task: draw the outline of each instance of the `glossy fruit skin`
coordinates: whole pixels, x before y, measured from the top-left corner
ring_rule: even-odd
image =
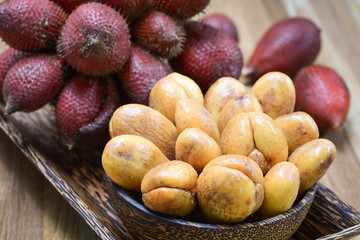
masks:
[[[283,73],[279,72],[268,72],[259,78],[252,87],[251,92],[259,101],[262,107],[263,112],[267,114],[274,119],[282,115],[287,114],[293,112],[295,105],[296,97],[295,88],[292,81],[289,76]]]
[[[130,36],[128,26],[125,20],[119,13],[109,6],[100,3],[90,2],[80,6],[70,14],[61,32],[57,45],[58,54],[63,58],[74,68],[85,75],[96,76],[112,73],[118,71],[125,63],[128,59],[130,52]]]
[[[312,65],[302,69],[297,75],[294,80],[294,84],[296,91],[296,98],[295,111],[303,111],[309,114],[314,119],[318,126],[320,132],[323,132],[327,130],[341,130],[348,113],[350,105],[350,93],[344,81],[339,74],[332,69],[328,67],[320,65]]]
[[[188,98],[192,99],[198,103],[204,106],[204,97],[201,90],[197,84],[191,79],[185,76],[175,72],[169,74],[165,77],[161,79],[155,84],[150,93],[149,100],[149,106],[155,109],[163,114],[171,121],[175,124],[175,111],[176,105],[179,100],[184,98]]]
[[[155,55],[166,58],[172,58],[178,55],[182,50],[182,46],[185,39],[185,32],[182,25],[172,18],[164,13],[157,11],[153,11],[148,14],[139,20],[132,28],[132,35],[136,43],[144,48],[148,50]]]
[[[176,159],[186,162],[192,165],[196,171],[200,173],[207,164],[213,159],[221,155],[221,149],[217,142],[207,134],[203,131],[197,128],[187,128],[178,136],[175,147]]]
[[[5,114],[10,114],[17,111],[21,111],[28,112],[36,110],[40,108],[47,103],[54,99],[61,89],[64,83],[63,73],[64,75],[64,61],[54,54],[43,54],[39,55],[36,55],[23,58],[10,68],[4,80],[3,91],[4,99],[6,103],[5,110]]]
[[[166,0],[153,0],[152,2],[152,6],[156,9],[160,11],[164,12],[176,18],[183,19],[187,19],[199,13],[209,4],[210,0],[194,0],[190,1],[186,0],[174,0],[170,1]]]
[[[186,40],[183,50],[180,55],[170,60],[170,64],[174,70],[191,78],[197,83],[204,92],[209,88],[212,83],[222,77],[231,77],[237,79],[240,77],[243,61],[242,53],[235,40],[228,35],[219,30],[200,22],[190,21],[185,24]]]
[[[298,194],[300,183],[300,176],[298,168],[293,164],[289,162],[285,161],[277,164],[272,167],[267,173],[264,178],[264,199],[262,204],[260,208],[256,213],[257,217],[263,219],[275,216],[284,212],[290,209],[295,201]]]
[[[63,139],[66,145],[71,149],[81,137],[79,129],[93,122],[100,112],[102,107],[102,102],[104,99],[106,92],[105,80],[97,76],[96,78],[90,77],[78,73],[70,78],[62,90],[57,100],[55,108],[55,118],[57,127],[60,135]]]
[[[163,163],[151,169],[146,173],[141,183],[142,200],[145,206],[154,211],[173,216],[185,216],[192,212],[197,204],[196,199],[196,187],[198,174],[190,164],[176,160]]]
[[[22,51],[31,52],[42,52],[50,50],[55,51],[56,41],[65,22],[68,16],[66,12],[56,4],[49,0],[13,0],[9,1],[6,1],[0,5],[0,36],[9,46]]]
[[[117,184],[122,187],[132,191],[141,191],[141,183],[145,175],[149,170],[162,163],[169,162],[165,155],[161,152],[159,148],[150,141],[140,136],[132,135],[121,135],[113,138],[107,143],[103,151],[102,158],[102,165],[107,175]]]
[[[204,105],[207,110],[211,113],[217,125],[222,108],[232,99],[241,96],[247,93],[247,90],[245,85],[236,79],[229,77],[222,77],[214,82],[210,87],[205,94],[204,99]]]
[[[288,161],[294,164],[298,168],[300,176],[300,180],[299,195],[301,195],[307,190],[315,184],[327,171],[336,157],[337,153],[336,147],[332,142],[328,140],[323,138],[319,138],[308,142],[298,148],[289,156]]]
[[[271,71],[278,71],[288,75],[292,78],[301,68],[312,63],[318,55],[321,46],[320,31],[318,27],[313,22],[308,19],[299,17],[293,17],[289,18],[286,18],[274,24],[263,36],[257,45],[247,65],[247,67],[250,72],[247,76],[254,82],[264,74]]]
[[[153,108],[139,104],[126,104],[116,109],[109,123],[109,133],[112,138],[119,135],[129,134],[142,136],[152,142],[171,160],[175,159],[175,145],[178,134],[177,130],[174,124],[162,114]]]
[[[289,151],[289,156],[293,152],[299,147],[308,142],[319,138],[319,132],[318,127],[316,123],[308,113],[298,111],[288,114],[283,115],[275,119],[275,123],[281,128],[285,135],[287,140]]]
[[[6,76],[7,73],[11,67],[21,59],[27,56],[31,55],[31,53],[24,52],[17,50],[13,48],[9,48],[2,53],[0,55],[0,102],[2,99],[2,92],[4,80]]]
[[[226,15],[219,13],[214,13],[208,15],[201,19],[201,23],[202,22],[213,27],[218,29],[226,33],[232,37],[237,42],[239,42],[239,37],[237,28],[232,20]]]
[[[262,172],[258,165],[252,160],[244,156],[238,155],[222,155],[210,161],[199,176],[197,188],[198,198],[199,205],[204,213],[208,221],[212,223],[229,223],[227,224],[239,223],[255,212],[261,204],[263,199],[263,177]]]
[[[175,124],[179,134],[183,131],[188,128],[198,128],[202,130],[206,133],[218,143],[220,142],[220,135],[216,123],[211,114],[207,111],[205,107],[191,99],[186,98],[178,101],[176,105],[175,116]]]
[[[166,65],[161,61],[140,47],[133,44],[131,47],[131,51],[129,59],[121,71],[119,71],[118,75],[121,80],[126,91],[132,100],[137,103],[148,105],[150,92],[157,81],[158,81],[170,73],[170,71]]]

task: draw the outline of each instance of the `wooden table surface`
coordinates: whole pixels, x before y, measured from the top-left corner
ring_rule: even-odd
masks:
[[[234,21],[239,29],[240,45],[246,63],[256,43],[265,31],[276,21],[288,16],[304,16],[313,20],[321,30],[322,48],[316,62],[333,68],[343,77],[351,93],[351,105],[349,114],[342,132],[329,132],[321,136],[334,142],[337,148],[337,157],[327,173],[321,180],[322,183],[336,193],[345,202],[360,210],[360,189],[359,185],[360,165],[360,9],[360,1],[354,0],[315,0],[311,1],[299,0],[212,0],[204,13],[221,12],[228,14]],[[0,135],[0,239],[98,239],[97,235],[57,192],[15,146],[1,130]],[[5,44],[0,43],[0,53],[6,48]]]

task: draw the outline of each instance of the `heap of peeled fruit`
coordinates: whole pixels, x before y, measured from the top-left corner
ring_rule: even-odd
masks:
[[[108,176],[117,184],[125,189],[141,193],[143,203],[147,208],[165,215],[180,217],[188,215],[199,208],[204,222],[233,224],[244,221],[251,216],[258,220],[275,216],[289,210],[298,199],[323,176],[336,156],[336,148],[331,141],[319,137],[319,129],[313,118],[305,112],[294,111],[296,94],[293,82],[287,74],[274,71],[262,75],[249,90],[239,81],[231,77],[222,77],[215,81],[203,95],[198,83],[180,73],[172,73],[159,80],[152,89],[149,96],[149,106],[138,104],[127,104],[120,107],[114,112],[109,123],[110,139],[103,150],[102,165]]]

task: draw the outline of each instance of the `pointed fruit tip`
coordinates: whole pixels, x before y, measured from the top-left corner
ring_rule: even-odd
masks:
[[[13,113],[18,111],[19,109],[20,111],[19,105],[15,102],[9,100],[7,101],[6,102],[5,108],[4,112],[5,116],[8,116]]]

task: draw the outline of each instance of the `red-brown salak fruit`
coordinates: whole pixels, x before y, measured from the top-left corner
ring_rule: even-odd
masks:
[[[79,6],[82,4],[87,3],[85,2],[89,2],[92,0],[52,0],[55,2],[59,5],[68,13],[70,13],[74,10]]]
[[[296,98],[295,111],[303,111],[311,115],[317,124],[321,133],[327,130],[334,130],[341,131],[349,109],[350,101],[350,95],[347,86],[339,74],[329,67],[318,65],[312,65],[304,68],[297,74],[293,82],[296,90]]]
[[[116,10],[120,12],[121,15],[125,18],[128,23],[130,23],[134,21],[143,14],[145,10],[149,7],[148,0],[100,0],[100,2],[101,2],[108,5],[112,7]]]
[[[235,39],[236,42],[240,41],[239,40],[238,31],[236,26],[234,22],[226,15],[219,13],[215,13],[207,15],[200,21],[202,22],[226,33]]]
[[[51,50],[55,51],[56,41],[60,33],[60,31],[66,20],[68,15],[64,10],[55,3],[49,0],[12,0],[3,2],[0,6],[0,36],[9,46],[22,51],[31,52],[40,52]]]
[[[69,149],[73,148],[76,144],[81,143],[85,138],[88,143],[95,138],[101,139],[105,136],[108,136],[108,123],[113,112],[118,106],[119,108],[120,98],[118,90],[112,78],[103,76],[99,77],[91,77],[77,73],[71,77],[61,92],[57,100],[55,108],[55,116],[57,128],[60,135]]]
[[[185,24],[186,40],[182,52],[176,57],[170,60],[173,70],[191,78],[197,83],[205,93],[211,84],[222,77],[232,77],[238,79],[240,76],[243,63],[242,53],[236,41],[226,33],[200,22],[190,21]]]
[[[70,15],[62,29],[61,34],[58,41],[57,48],[59,55],[63,58],[74,68],[78,71],[86,75],[94,76],[98,76],[111,73],[119,70],[124,65],[128,58],[130,53],[130,36],[128,26],[123,17],[114,9],[102,3],[91,2],[78,6]]]
[[[6,104],[4,114],[8,115],[17,111],[30,112],[38,109],[55,98],[61,89],[64,83],[64,61],[54,54],[42,54],[22,58],[10,68],[4,80],[3,89],[3,96]]]
[[[176,18],[183,19],[187,19],[199,13],[204,10],[207,6],[211,0],[170,0],[172,1],[167,0],[152,0],[152,6],[159,11],[164,12]]]
[[[20,51],[13,48],[9,48],[0,54],[0,98],[2,101],[3,84],[7,73],[11,67],[21,59],[25,57],[30,55],[30,53]]]
[[[175,20],[169,16],[164,13],[157,11],[153,11],[148,14],[142,18],[133,26],[132,31],[132,35],[137,44],[144,48],[148,50],[155,55],[166,58],[170,58],[174,57],[179,54],[182,50],[182,46],[185,39],[185,32],[183,26],[181,25]]]
[[[279,71],[286,74],[292,78],[303,67],[312,63],[316,58],[320,50],[321,45],[320,30],[311,20],[299,17],[295,17],[291,18],[286,18],[274,24],[263,36],[257,45],[246,67],[243,72],[244,76],[250,79],[250,81],[254,82],[264,74],[271,71]]]
[[[133,44],[131,47],[131,53],[128,61],[125,65],[121,71],[119,71],[118,75],[128,95],[133,101],[144,105],[148,105],[150,92],[156,82],[170,73],[169,69],[163,62],[140,47]]]

